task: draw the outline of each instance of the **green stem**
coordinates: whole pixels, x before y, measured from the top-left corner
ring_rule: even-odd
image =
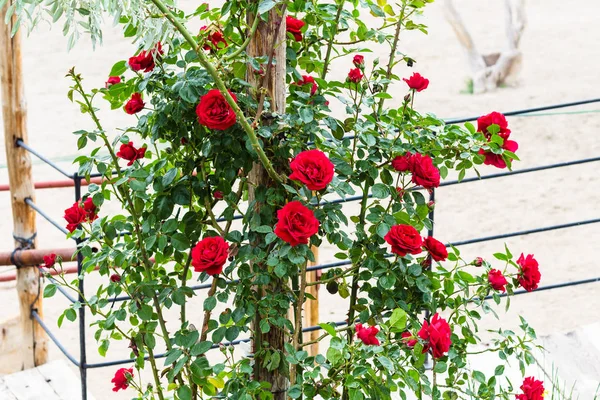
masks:
[[[251,41],[258,27],[259,23],[261,19],[257,14],[244,42],[242,44],[237,50],[230,54],[223,57],[224,60],[228,61],[235,58],[245,50]]]
[[[247,135],[253,148],[268,174],[274,181],[280,184],[285,180],[277,173],[260,144],[257,134],[246,119],[242,111],[229,92],[224,82],[220,77],[216,68],[209,60],[207,56],[200,49],[198,44],[190,33],[161,0],[151,0],[156,6],[182,35],[186,41],[190,44],[197,54],[200,64],[204,67],[214,80],[215,84],[236,115],[238,121]]]
[[[398,45],[401,29],[404,20],[406,4],[404,3],[402,7],[400,16],[396,26],[396,29],[394,37],[393,44],[391,49],[385,78],[388,80],[384,85],[382,92],[386,93],[389,85],[389,80],[391,75],[394,64],[395,57]],[[378,110],[377,114],[382,114],[383,106],[385,99],[381,98],[379,103]]]
[[[332,50],[335,38],[338,32],[338,27],[341,16],[344,6],[345,1],[340,1],[334,22],[334,27],[332,35],[327,45],[326,55],[324,60],[323,69],[321,75],[321,79],[325,79],[327,74]]]
[[[150,347],[147,346],[147,347],[149,358],[150,363],[151,363],[154,380],[157,387],[156,388],[159,399],[160,400],[164,400],[164,395],[163,395],[157,368],[156,363],[154,356],[153,351]]]

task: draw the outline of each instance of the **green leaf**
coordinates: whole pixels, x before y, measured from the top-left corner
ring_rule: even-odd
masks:
[[[209,350],[210,350],[213,344],[211,341],[204,341],[194,345],[191,351],[191,355],[193,356],[197,356],[205,353]]]
[[[101,344],[98,349],[98,353],[103,357],[105,357],[110,344],[110,341],[105,339],[106,340],[102,340]]]
[[[57,289],[57,287],[53,284],[49,284],[44,288],[44,292],[43,297],[46,298],[51,297],[56,293]]]
[[[114,64],[109,74],[109,76],[119,76],[126,72],[127,70],[127,65],[125,59]]]
[[[321,323],[318,325],[330,335],[334,337],[337,337],[337,333],[334,326],[331,325],[327,323]]]
[[[266,225],[262,225],[254,229],[256,232],[265,234],[273,232],[273,230],[271,226]]]
[[[475,380],[483,384],[485,384],[486,381],[485,376],[482,372],[478,371],[473,371],[472,375]]]
[[[447,366],[446,362],[441,361],[437,361],[434,366],[433,371],[437,373],[442,373],[446,371],[447,367]]]
[[[380,198],[382,199],[387,197],[391,194],[390,193],[387,186],[383,184],[379,183],[376,184],[372,186],[372,193],[375,198]]]
[[[177,391],[177,396],[178,396],[180,400],[191,400],[192,396],[192,392],[190,388],[187,386],[180,386]]]
[[[505,367],[502,365],[498,365],[495,369],[495,375],[498,376],[502,376],[504,373]]]
[[[391,317],[390,318],[390,326],[396,330],[401,331],[406,327],[407,317],[406,313],[403,309],[399,308],[396,308],[392,313]]]
[[[206,298],[204,302],[204,311],[211,311],[215,308],[217,301],[216,297],[212,296],[207,298]]]
[[[261,0],[258,7],[258,14],[263,14],[267,12],[276,6],[276,2],[272,0]]]
[[[178,168],[171,168],[162,178],[162,183],[163,187],[166,187],[170,185],[174,180],[177,176],[178,172]]]
[[[183,251],[187,251],[185,250],[189,249],[190,245],[189,241],[187,237],[181,233],[177,232],[171,236],[171,242],[173,246],[176,250]]]

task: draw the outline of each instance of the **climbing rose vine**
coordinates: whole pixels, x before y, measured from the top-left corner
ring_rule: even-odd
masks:
[[[142,39],[138,52],[106,69],[106,81],[94,90],[72,69],[69,95],[91,119],[91,126],[77,132],[79,148],[89,152],[76,159],[82,178],[99,171],[103,183],[90,185],[83,199],[65,210],[65,225],[71,237],[79,239],[83,274],[100,274],[104,281],[95,291],[86,293],[59,317],[74,321],[78,307],[87,307],[96,319],[93,324],[101,356],[108,354],[113,341],[127,341],[132,362],[115,372],[114,390],[129,390],[136,398],[323,399],[382,399],[413,394],[436,399],[540,399],[543,383],[530,376],[520,385],[504,379],[504,364],[515,361],[523,372],[532,361],[535,333],[523,320],[519,332],[479,326],[483,313],[490,313],[519,287],[535,291],[542,275],[533,254],[515,259],[507,247],[486,259],[465,260],[447,238],[433,236],[431,193],[452,173],[461,180],[483,164],[510,169],[518,146],[503,114],[493,112],[463,126],[450,125],[415,106],[436,84],[413,69],[414,60],[401,52],[400,33],[407,30],[427,31],[418,18],[429,1],[326,2],[288,1],[225,2],[222,7],[203,5],[187,13],[159,0],[117,3],[107,11],[117,15],[126,37]],[[318,339],[309,341],[302,335],[304,310],[312,300],[306,288],[319,285],[341,301],[345,322],[321,321]],[[484,327],[492,336],[485,350],[498,355],[498,367],[491,373],[472,369],[468,361],[472,347],[478,345]],[[96,102],[107,101],[114,113],[129,113],[130,126],[107,132],[96,112]],[[306,273],[317,247],[332,248],[336,263],[328,263],[317,280]],[[97,38],[95,18],[105,2],[76,2],[78,13],[91,14],[90,31]],[[57,274],[58,283],[78,293],[78,282]],[[61,272],[61,259],[48,255],[45,267]],[[249,355],[233,350],[239,340],[251,342]],[[105,202],[119,202],[123,213],[108,213]],[[320,354],[308,354],[313,342],[320,342]],[[68,15],[66,33],[72,30],[77,18]],[[209,289],[203,301],[198,301],[198,287]],[[384,48],[385,62],[370,50]],[[53,295],[57,286],[48,284],[44,295]],[[220,358],[209,352],[221,348]],[[200,30],[188,30],[197,21]]]

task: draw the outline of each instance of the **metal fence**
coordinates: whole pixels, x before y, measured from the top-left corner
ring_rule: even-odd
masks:
[[[80,370],[81,381],[82,399],[87,400],[87,370],[130,363],[134,363],[135,359],[122,359],[97,363],[87,363],[86,326],[86,309],[83,305],[78,311],[79,337],[79,359],[70,354],[37,312],[32,310],[32,316],[66,357]],[[453,180],[442,182],[440,187],[444,187],[484,180],[503,178],[523,174],[596,162],[600,161],[600,157],[589,158],[563,162],[511,171],[501,172],[478,177],[465,178],[461,181]],[[446,246],[460,246],[567,228],[586,225],[600,222],[600,218],[579,221],[481,237],[449,243]],[[69,173],[21,140],[17,140],[17,145],[21,147],[66,177],[72,180],[75,188],[75,201],[80,201],[83,176],[73,173]],[[536,116],[534,113],[600,102],[600,98],[526,109],[514,111],[504,112],[504,116]],[[538,287],[537,291],[542,291],[571,286],[600,282],[600,277],[566,282]],[[26,203],[41,216],[63,233],[67,235],[67,230],[59,223],[42,210],[30,199],[25,199]],[[307,268],[307,272],[351,265],[350,260],[317,265]],[[82,273],[82,255],[77,254],[77,270],[82,279],[79,280],[79,290],[84,294],[84,281]],[[61,286],[57,285],[58,291],[62,294],[72,303],[78,302],[83,303],[83,299],[81,295],[75,298]],[[363,196],[354,196],[343,199],[335,199],[328,202],[345,203],[361,200]],[[453,124],[476,120],[478,116],[447,120],[446,123]],[[229,346],[251,341],[251,339],[241,339],[230,342],[222,343]],[[194,290],[201,290],[210,288],[211,284],[201,284],[190,287]],[[303,332],[309,332],[322,329],[319,325],[303,328]],[[110,300],[116,302],[128,300],[129,296],[121,296]],[[518,295],[528,293],[524,290],[518,290],[513,294]],[[346,320],[334,324],[338,326],[346,325]],[[431,191],[429,200],[434,200],[435,192]],[[155,355],[155,358],[166,357],[164,353]],[[82,239],[74,239],[77,245],[81,244]],[[53,283],[57,283],[52,276],[47,277]],[[92,174],[91,177],[100,177],[102,174]],[[241,219],[242,215],[236,215],[234,219]],[[212,348],[218,348],[220,344],[214,344]],[[429,216],[433,221],[433,210]],[[430,236],[434,232],[429,231]]]

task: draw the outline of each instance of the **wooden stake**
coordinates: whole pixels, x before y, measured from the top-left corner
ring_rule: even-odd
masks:
[[[254,88],[254,95],[257,100],[267,98],[271,105],[271,109],[264,112],[284,112],[286,103],[286,84],[285,80],[286,66],[286,36],[284,11],[279,5],[268,12],[266,21],[261,21],[247,48],[247,53],[253,57],[266,57],[274,62],[270,65],[264,65],[262,73],[255,71],[249,64],[247,74],[247,80]],[[254,380],[270,382],[274,400],[286,400],[289,386],[288,373],[284,373],[281,368],[270,372],[263,364],[263,357],[259,354],[263,343],[267,343],[270,350],[279,351],[282,361],[284,357],[284,346],[286,342],[285,331],[273,326],[268,333],[260,334],[260,318],[258,314],[255,319],[255,337],[253,343],[253,351],[255,359]],[[260,163],[255,163],[249,177],[249,199],[253,201],[255,188],[260,186],[267,187],[272,186],[273,182],[265,169]],[[260,293],[263,289],[275,292],[283,290],[283,282],[279,281],[266,288],[255,288]],[[256,118],[263,123],[270,123],[261,112]],[[248,15],[248,26],[252,26],[255,18],[260,16]],[[263,109],[259,104],[259,109]]]
[[[20,35],[17,31],[14,37],[10,36],[15,19],[13,18],[7,25],[0,23],[0,59],[2,106],[5,142],[13,216],[15,247],[21,247],[24,239],[31,239],[31,247],[35,249],[36,213],[24,202],[27,197],[35,201],[31,169],[31,161],[28,153],[16,145],[16,140],[20,139],[27,144],[26,110],[21,63]],[[39,272],[36,267],[25,267],[17,269],[17,289],[20,303],[22,352],[22,369],[28,369],[47,362],[47,338],[45,332],[31,317],[31,310],[35,308],[42,317],[42,298]],[[1,10],[0,14],[3,18],[11,2],[9,0]]]

